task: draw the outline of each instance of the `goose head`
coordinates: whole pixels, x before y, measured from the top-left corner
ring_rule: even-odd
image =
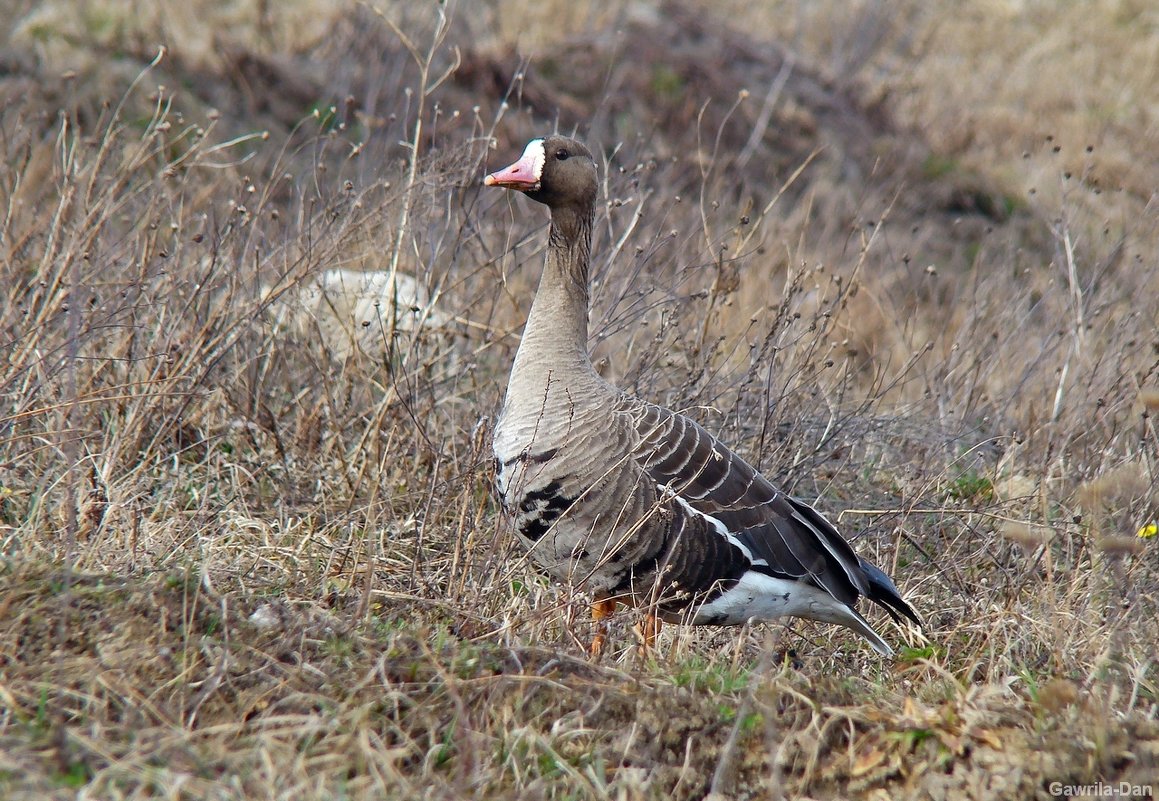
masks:
[[[518,161],[503,169],[487,175],[484,180],[485,186],[496,186],[522,192],[532,199],[553,208],[563,206],[592,207],[598,192],[598,180],[596,166],[591,153],[585,145],[571,138],[554,135],[531,140]]]

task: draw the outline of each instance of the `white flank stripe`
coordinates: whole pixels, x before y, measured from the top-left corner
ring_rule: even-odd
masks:
[[[697,516],[706,520],[718,534],[726,538],[732,545],[740,550],[752,564],[767,566],[767,560],[754,558],[752,551],[736,538],[721,521],[711,515],[700,511],[691,506],[685,499],[675,494],[667,486],[657,485],[661,493],[670,495],[678,502],[688,515]]]

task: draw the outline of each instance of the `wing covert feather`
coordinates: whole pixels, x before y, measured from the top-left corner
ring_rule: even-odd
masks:
[[[828,521],[811,507],[782,493],[752,467],[691,419],[627,395],[621,397],[619,410],[633,417],[639,437],[632,454],[645,472],[660,485],[668,487],[695,509],[719,520],[731,534],[751,551],[757,568],[775,576],[806,580],[852,605],[860,595],[869,595],[869,586],[855,552]]]

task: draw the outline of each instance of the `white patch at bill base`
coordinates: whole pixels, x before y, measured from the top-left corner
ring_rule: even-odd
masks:
[[[544,165],[546,157],[543,139],[533,139],[527,144],[519,162],[529,164],[533,177],[537,182],[541,180]]]

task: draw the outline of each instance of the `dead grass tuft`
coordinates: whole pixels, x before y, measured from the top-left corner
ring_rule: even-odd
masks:
[[[1119,509],[1151,496],[1154,482],[1147,474],[1149,466],[1140,462],[1119,465],[1080,485],[1075,494],[1081,506],[1092,511],[1107,511]]]
[[[1104,535],[1096,538],[1095,545],[1102,552],[1110,556],[1137,555],[1144,552],[1147,545],[1138,538],[1131,536]]]
[[[1159,296],[1147,105],[1131,103],[1147,75],[1123,75],[1118,59],[1153,45],[1143,7],[1095,2],[1090,34],[1084,13],[1019,14],[1014,7],[862,4],[841,15],[826,6],[738,4],[732,26],[699,3],[574,4],[554,18],[551,2],[487,5],[287,6],[189,7],[168,19],[88,2],[71,16],[52,6],[21,8],[0,88],[0,409],[0,797],[48,798],[388,798],[1037,797],[1049,783],[1150,782],[1159,770],[1158,570],[1145,529],[1156,518],[1155,321],[1139,300]],[[607,661],[588,662],[586,598],[539,577],[504,527],[489,496],[489,429],[543,256],[541,210],[477,186],[485,167],[553,125],[591,140],[605,163],[593,285],[593,347],[604,372],[623,387],[696,416],[779,482],[837,519],[865,556],[886,569],[926,620],[924,635],[886,628],[901,653],[886,664],[842,631],[801,621],[737,630],[665,629],[654,660],[636,660],[630,612],[616,617]],[[417,314],[394,294],[341,315],[345,346],[314,324],[279,327],[274,314],[339,270],[412,276],[439,315]],[[238,14],[212,49],[181,26]],[[1064,98],[1037,78],[1069,72],[1072,55],[1082,80]],[[537,24],[508,35],[522,4]]]
[[[1001,526],[1000,533],[1006,539],[1019,545],[1028,555],[1040,546],[1047,544],[1053,538],[1053,533],[1049,528],[1031,526],[1021,523],[1009,521]]]

